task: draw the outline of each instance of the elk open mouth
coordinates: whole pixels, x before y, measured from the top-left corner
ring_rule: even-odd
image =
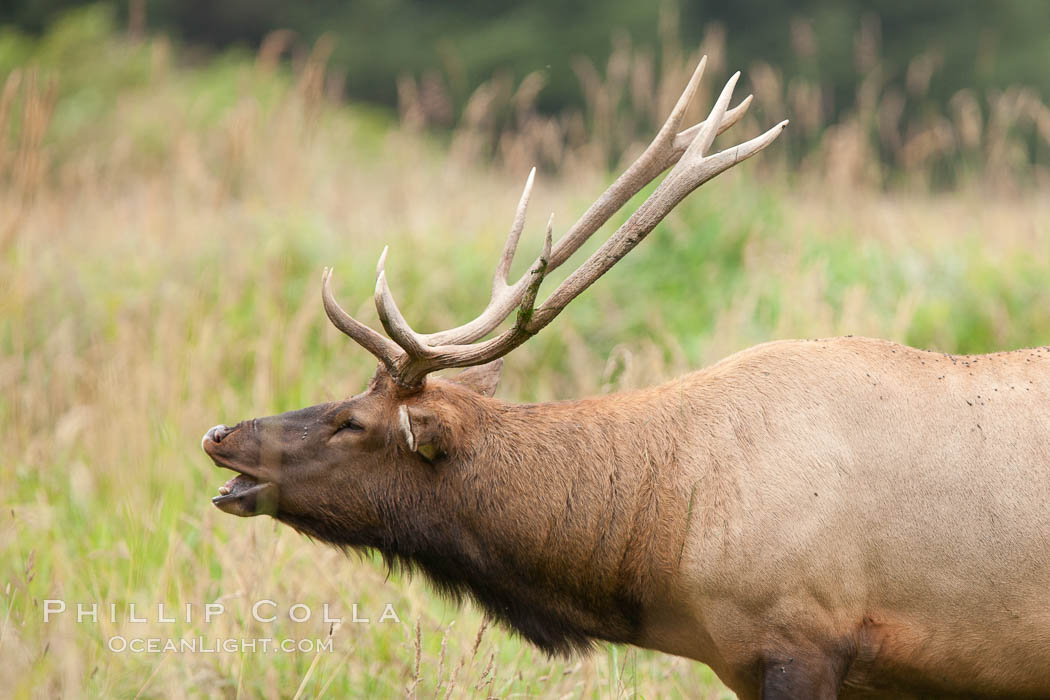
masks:
[[[277,507],[277,489],[275,484],[259,480],[255,477],[242,473],[228,480],[224,485],[219,487],[219,495],[211,499],[214,505],[225,512],[242,517],[276,513]]]
[[[210,429],[202,440],[202,448],[212,459],[216,465],[239,473],[219,488],[219,495],[211,499],[214,505],[225,512],[243,517],[267,514],[272,515],[277,512],[278,488],[276,484],[259,478],[247,472],[252,471],[241,467],[237,458],[239,451],[235,444],[231,451],[229,445],[231,436],[236,435],[241,428],[241,424],[231,428],[224,425],[218,425]]]

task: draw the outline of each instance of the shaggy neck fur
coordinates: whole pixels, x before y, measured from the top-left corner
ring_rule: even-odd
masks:
[[[566,653],[589,646],[596,638],[625,644],[636,640],[648,603],[666,589],[681,562],[668,552],[681,552],[686,532],[672,532],[669,524],[682,522],[687,506],[675,490],[677,442],[666,427],[672,418],[657,399],[659,390],[554,404],[512,405],[450,387],[429,399],[434,410],[453,413],[451,443],[458,447],[433,468],[426,495],[384,504],[383,526],[349,542],[329,533],[314,533],[343,545],[378,549],[391,566],[422,570],[443,593],[457,600],[467,593],[494,617],[549,653]]]
[[[651,392],[548,405],[517,405],[471,400],[478,423],[464,432],[475,437],[461,455],[453,455],[438,496],[443,502],[457,502],[455,522],[431,522],[426,545],[408,555],[445,589],[467,590],[491,613],[546,650],[564,652],[597,638],[617,642],[633,642],[662,568],[655,560],[671,533],[654,531],[654,523],[682,521],[669,516],[682,505],[670,498],[666,483],[675,462],[675,444],[668,444],[666,430],[654,429],[662,422]]]

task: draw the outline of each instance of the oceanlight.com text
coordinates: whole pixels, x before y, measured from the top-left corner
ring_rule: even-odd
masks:
[[[333,651],[334,643],[331,637],[324,639],[220,638],[195,637],[176,639],[152,637],[125,637],[121,635],[114,635],[107,640],[107,647],[111,652],[141,654],[186,653],[204,654],[213,653],[261,653],[265,654],[296,653],[316,653]]]

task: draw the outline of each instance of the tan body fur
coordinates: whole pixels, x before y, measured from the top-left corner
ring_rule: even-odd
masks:
[[[1050,508],[1050,353],[1041,349],[959,358],[869,339],[841,338],[764,344],[660,387],[597,399],[538,406],[496,405],[501,426],[481,454],[494,450],[510,463],[495,472],[511,475],[505,503],[498,483],[486,489],[490,504],[477,503],[478,528],[492,528],[492,506],[505,508],[498,521],[512,524],[505,540],[531,546],[544,567],[579,570],[581,560],[592,565],[577,575],[592,581],[629,581],[643,592],[642,625],[635,643],[707,662],[746,698],[760,664],[779,652],[797,666],[844,654],[843,693],[865,695],[864,691],[1050,695]],[[533,445],[528,459],[510,456],[516,434]],[[582,455],[592,439],[612,443]]]

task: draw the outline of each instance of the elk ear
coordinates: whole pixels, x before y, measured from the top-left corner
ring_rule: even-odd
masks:
[[[491,362],[470,368],[448,378],[449,381],[459,384],[485,396],[492,397],[496,390],[500,380],[503,366],[503,359],[500,358]]]
[[[419,454],[430,463],[447,453],[446,438],[446,433],[437,417],[430,411],[417,407],[410,408],[402,404],[399,408],[399,430],[409,449]]]

